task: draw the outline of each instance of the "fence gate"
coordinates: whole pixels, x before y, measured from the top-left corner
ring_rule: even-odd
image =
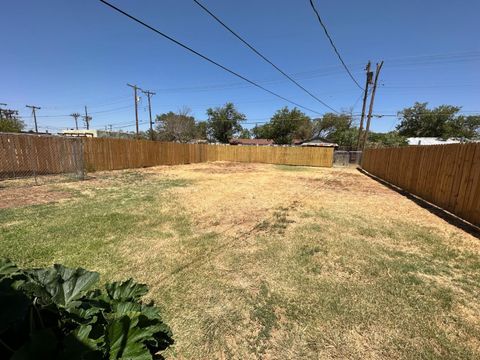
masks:
[[[339,166],[341,166],[360,165],[362,156],[362,152],[360,151],[335,151],[334,154],[334,165]]]
[[[84,175],[83,143],[81,139],[29,134],[0,133],[0,181],[5,185],[8,180],[14,180],[11,184],[20,184],[24,185],[35,184],[41,184],[47,182],[63,181],[67,179],[83,179]]]

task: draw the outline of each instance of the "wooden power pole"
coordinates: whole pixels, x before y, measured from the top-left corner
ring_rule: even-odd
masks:
[[[362,110],[361,115],[357,145],[357,150],[359,150],[360,144],[362,137],[363,128],[365,115],[366,105],[368,94],[368,88],[371,83],[372,85],[373,76],[373,72],[370,71],[371,65],[371,64],[370,60],[367,64],[365,69],[366,73],[366,81],[364,91]]]
[[[127,84],[127,86],[132,87],[134,90],[134,97],[135,113],[136,131],[136,137],[138,140],[139,136],[139,130],[138,111],[138,101],[137,92],[138,90],[142,91],[144,91],[135,85]]]
[[[150,132],[150,136],[151,140],[154,140],[153,125],[151,107],[151,96],[155,95],[157,94],[153,92],[148,90],[142,90],[143,93],[147,95],[148,101],[149,114]]]
[[[92,117],[88,115],[87,107],[85,104],[85,114],[84,119],[87,131],[88,129],[89,131],[89,124],[92,119]]]
[[[75,122],[75,129],[78,130],[78,119],[81,115],[78,113],[73,113],[69,115],[74,118]]]
[[[363,139],[362,147],[362,151],[364,151],[368,138],[371,121],[372,116],[375,97],[377,85],[378,80],[381,69],[383,65],[384,61],[379,62],[381,63],[377,63],[376,68],[375,78],[373,86],[372,93],[370,100],[369,110],[367,118],[367,121],[365,133]]]
[[[35,132],[38,133],[37,121],[36,116],[36,110],[40,110],[41,108],[36,106],[28,105],[26,105],[27,108],[31,108],[32,109],[33,117],[34,115]]]

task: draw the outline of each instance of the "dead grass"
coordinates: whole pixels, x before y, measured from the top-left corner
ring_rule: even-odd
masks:
[[[70,193],[63,191],[56,191],[48,186],[39,186],[34,188],[30,187],[10,188],[7,190],[0,190],[0,209],[13,208],[25,206],[44,204],[57,202],[70,198]]]
[[[173,359],[316,359],[455,358],[472,359],[480,357],[480,240],[447,223],[411,201],[353,169],[292,167],[252,164],[212,163],[94,174],[95,178],[85,182],[58,184],[50,188],[70,195],[70,200],[41,206],[4,209],[0,213],[1,255],[10,256],[21,264],[40,265],[58,262],[95,269],[111,280],[132,277],[151,286],[149,296],[159,304],[175,334],[176,344],[164,356]],[[41,188],[31,188],[32,195]]]

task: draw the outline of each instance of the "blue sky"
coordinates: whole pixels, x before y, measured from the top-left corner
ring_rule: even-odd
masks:
[[[278,109],[288,104],[219,69],[113,11],[97,0],[68,1],[62,0],[17,0],[2,2],[2,54],[0,58],[0,102],[19,109],[29,129],[34,124],[25,103],[43,107],[38,113],[39,128],[52,131],[73,126],[73,119],[64,115],[82,111],[86,104],[93,117],[92,128],[102,128],[111,123],[115,129],[134,130],[133,91],[125,84],[129,82],[158,93],[152,98],[154,114],[177,110],[184,106],[190,107],[197,120],[205,120],[205,109],[231,101],[247,116],[249,127],[265,122]],[[317,7],[344,59],[356,78],[363,84],[364,78],[363,69],[367,61],[385,60],[376,99],[375,114],[393,114],[416,101],[427,101],[433,106],[446,103],[461,106],[466,113],[480,113],[480,38],[478,34],[478,19],[480,4],[478,0],[449,1],[444,0],[400,1],[370,0],[316,0]],[[360,91],[343,70],[310,8],[308,0],[244,0],[240,1],[202,0],[205,5],[285,71],[335,109],[361,111]],[[327,109],[296,87],[253,53],[189,0],[110,0],[116,5],[237,72],[298,103],[324,113]],[[372,127],[376,131],[389,131],[395,127],[395,118],[386,117],[374,120]],[[146,129],[148,116],[146,99],[141,99],[140,106],[141,128]]]

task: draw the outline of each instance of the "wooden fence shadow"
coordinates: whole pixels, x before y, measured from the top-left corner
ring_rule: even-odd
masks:
[[[471,235],[480,240],[480,228],[437,206],[421,198],[410,193],[405,190],[386,181],[373,175],[361,168],[357,168],[358,171],[383,185],[392,190],[414,202],[421,207],[427,210],[433,214],[439,217],[450,224],[466,232]]]

